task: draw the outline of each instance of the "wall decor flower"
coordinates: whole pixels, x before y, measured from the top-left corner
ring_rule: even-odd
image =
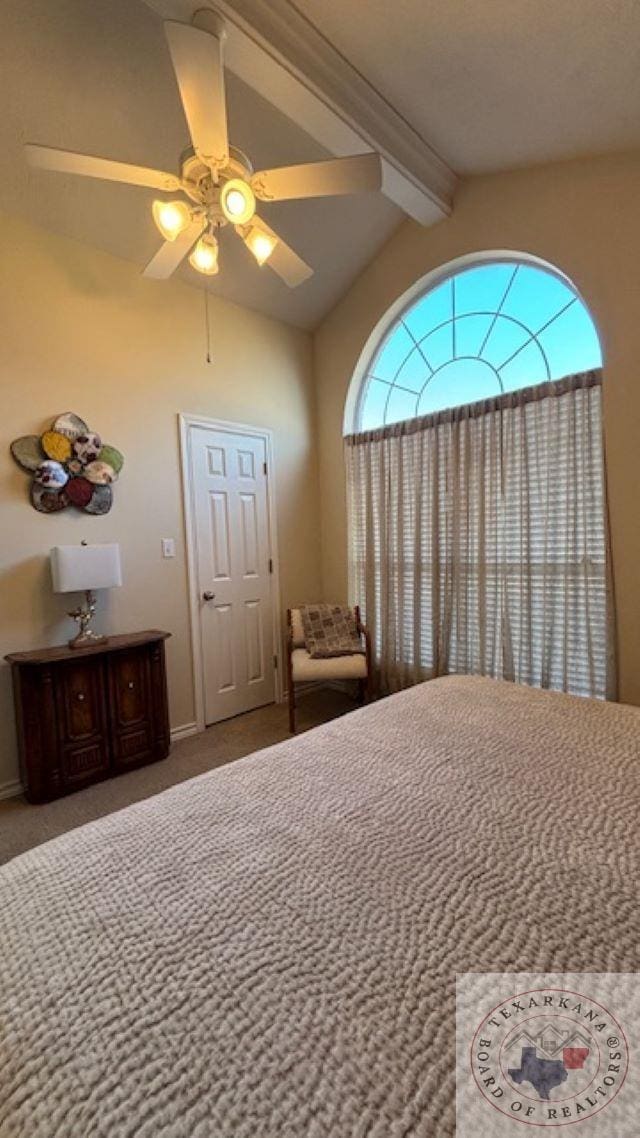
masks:
[[[103,443],[100,436],[91,430],[83,420],[73,412],[64,412],[41,436],[33,435],[17,438],[11,445],[11,452],[18,465],[32,475],[31,503],[39,512],[56,513],[71,505],[93,515],[106,514],[111,508],[113,497],[112,485],[118,478],[124,462],[122,454],[112,445]]]

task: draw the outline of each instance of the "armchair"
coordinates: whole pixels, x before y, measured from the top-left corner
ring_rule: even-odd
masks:
[[[295,684],[300,683],[351,680],[357,681],[359,702],[369,701],[372,694],[372,655],[370,634],[361,621],[359,606],[354,606],[354,614],[358,633],[364,638],[366,652],[318,659],[312,658],[306,648],[300,609],[287,609],[287,643],[286,650],[289,714],[289,729],[292,734],[296,732],[295,715],[296,706],[295,695]]]

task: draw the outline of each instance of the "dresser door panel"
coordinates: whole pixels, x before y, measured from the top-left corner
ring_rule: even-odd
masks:
[[[100,659],[83,658],[59,666],[55,673],[55,694],[57,707],[61,768],[62,787],[75,787],[109,773],[110,767],[106,708],[104,696],[104,662]]]
[[[133,650],[114,653],[109,660],[109,686],[111,710],[113,756],[116,767],[132,765],[148,760],[152,752],[152,734],[151,711],[152,707],[151,682],[148,651]]]
[[[102,679],[103,662],[98,659],[85,658],[59,666],[56,677],[56,683],[62,739],[63,745],[84,742],[104,732],[105,719],[102,690],[103,686]]]
[[[64,789],[78,788],[80,784],[96,782],[100,777],[107,777],[111,772],[111,767],[106,739],[100,739],[83,747],[76,747],[63,750],[61,762],[62,772],[62,781]]]

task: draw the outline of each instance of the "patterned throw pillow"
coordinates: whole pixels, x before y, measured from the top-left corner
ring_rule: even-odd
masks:
[[[325,604],[303,605],[300,610],[307,650],[312,658],[327,658],[365,652],[362,641],[357,629],[354,612],[350,608]]]

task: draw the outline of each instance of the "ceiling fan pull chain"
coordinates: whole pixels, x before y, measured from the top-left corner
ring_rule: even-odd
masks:
[[[208,300],[209,296],[208,291],[205,287],[203,291],[205,318],[206,353],[206,361],[209,365],[212,362],[211,357],[211,347],[210,328],[209,309]]]

